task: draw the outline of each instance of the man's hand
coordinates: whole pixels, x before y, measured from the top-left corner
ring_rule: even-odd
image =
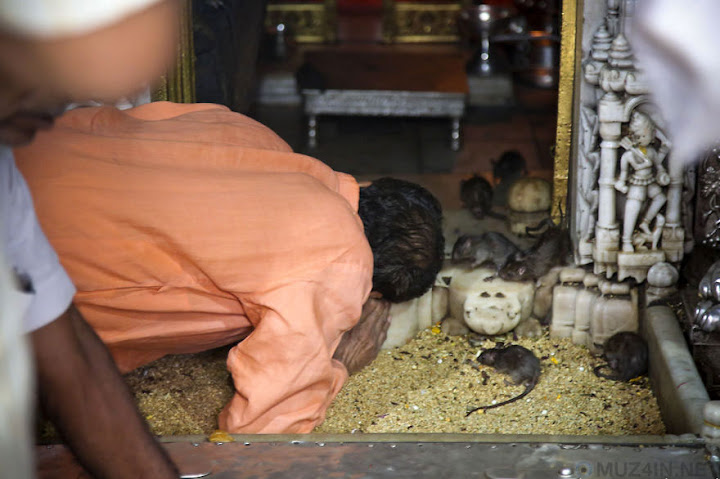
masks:
[[[177,470],[150,433],[144,421],[139,415],[132,397],[105,346],[75,308],[71,307],[57,319],[30,334],[35,356],[40,397],[43,408],[82,465],[93,477],[112,478],[178,478]]]
[[[354,374],[366,366],[376,358],[382,345],[387,337],[387,332],[390,322],[389,312],[390,308],[390,302],[382,299],[376,299],[371,297],[364,303],[360,319],[354,327],[345,333],[333,357],[343,363],[350,374]]]

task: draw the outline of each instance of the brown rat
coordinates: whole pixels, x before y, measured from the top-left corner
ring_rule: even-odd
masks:
[[[528,349],[518,345],[511,345],[504,347],[498,347],[487,350],[481,353],[478,360],[481,364],[491,366],[497,371],[509,375],[516,385],[524,385],[525,389],[522,393],[515,397],[499,403],[485,406],[476,407],[470,410],[466,413],[466,417],[478,410],[485,410],[500,407],[516,401],[524,397],[531,392],[539,380],[541,368],[539,359]]]
[[[526,250],[511,257],[498,272],[500,278],[507,281],[524,281],[535,280],[544,275],[554,266],[566,264],[568,256],[571,251],[571,243],[567,230],[554,224],[549,220],[550,226],[541,234],[533,245]]]
[[[608,379],[619,381],[627,381],[646,374],[648,369],[648,348],[647,344],[643,338],[637,334],[632,332],[619,332],[608,338],[604,345],[603,356],[608,363],[597,367],[593,370],[597,376]],[[614,374],[606,374],[601,371],[607,366]]]
[[[484,178],[475,174],[471,179],[461,181],[460,192],[460,196],[463,206],[470,210],[471,214],[477,219],[482,219],[488,216],[500,219],[506,219],[505,215],[493,212],[492,207],[493,192],[492,185]]]
[[[486,232],[479,235],[464,235],[460,236],[453,246],[452,255],[452,262],[456,264],[461,263],[471,263],[472,267],[476,267],[486,263],[491,263],[497,271],[505,264],[510,257],[520,253],[520,249],[511,241],[501,233],[493,232]]]

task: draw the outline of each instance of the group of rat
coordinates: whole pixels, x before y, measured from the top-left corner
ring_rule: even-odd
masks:
[[[529,237],[545,228],[531,247],[524,251],[519,249],[514,243],[501,233],[491,231],[476,235],[463,235],[458,238],[453,248],[451,260],[455,263],[471,263],[472,267],[491,266],[497,271],[497,276],[507,281],[523,281],[534,280],[546,274],[552,267],[565,261],[571,250],[570,240],[566,228],[556,226],[548,219],[533,228],[528,228],[527,232]],[[518,152],[513,150],[502,154],[497,162],[493,162],[493,176],[496,184],[495,189],[485,178],[476,175],[469,179],[461,182],[460,195],[463,206],[469,210],[475,218],[480,220],[486,217],[505,219],[505,216],[492,210],[493,206],[507,203],[507,193],[511,184],[527,174],[524,157]]]
[[[452,252],[452,262],[456,264],[469,264],[473,268],[482,266],[494,268],[497,276],[506,281],[534,281],[546,274],[553,266],[565,264],[571,251],[570,239],[566,225],[555,225],[549,218],[534,227],[528,227],[525,232],[536,240],[529,248],[522,250],[502,233],[490,231],[476,235],[466,234],[459,237],[455,243]],[[493,206],[505,204],[509,187],[514,181],[527,174],[525,160],[519,152],[512,150],[502,154],[497,162],[493,161],[493,176],[496,184],[494,192],[490,182],[478,175],[461,182],[460,193],[462,203],[476,219],[492,218],[505,219],[504,215],[493,211]],[[497,371],[510,376],[514,384],[525,386],[524,391],[515,397],[490,405],[469,408],[466,417],[476,411],[501,407],[523,398],[531,392],[538,382],[541,371],[540,361],[533,352],[520,345],[502,345],[481,352],[477,360],[479,364],[492,367]],[[597,376],[616,381],[628,381],[647,373],[648,349],[646,342],[638,334],[631,332],[619,332],[610,337],[603,346],[603,356],[607,363],[593,368]],[[607,367],[611,370],[610,374],[603,372]]]

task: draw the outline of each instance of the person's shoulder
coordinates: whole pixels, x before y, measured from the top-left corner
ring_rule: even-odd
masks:
[[[180,104],[168,102],[154,102],[123,111],[128,115],[139,120],[150,121],[173,121],[178,126],[183,125],[186,132],[185,137],[189,139],[194,137],[193,132],[197,135],[197,140],[254,149],[285,152],[292,152],[291,148],[283,139],[267,126],[243,114],[230,110],[227,106],[207,103],[189,104]]]

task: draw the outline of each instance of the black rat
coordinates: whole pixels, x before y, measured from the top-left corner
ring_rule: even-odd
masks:
[[[520,249],[511,241],[501,233],[493,232],[486,232],[479,235],[463,235],[458,238],[453,247],[452,254],[452,262],[456,264],[461,263],[471,263],[473,268],[481,265],[484,263],[492,263],[497,271],[507,262],[509,258],[519,253]]]
[[[627,381],[646,374],[648,369],[648,348],[647,344],[643,338],[637,334],[632,332],[619,332],[607,339],[603,348],[603,356],[608,363],[595,367],[594,371],[597,376],[607,379],[619,381]],[[606,374],[601,371],[606,367],[610,369],[613,374]]]
[[[522,154],[516,150],[510,150],[502,153],[497,161],[491,160],[493,167],[493,176],[496,182],[500,182],[517,179],[519,177],[525,176],[527,172],[526,162]]]
[[[478,410],[485,410],[500,407],[511,403],[521,399],[531,392],[539,380],[541,368],[539,359],[528,349],[518,345],[511,345],[504,347],[498,347],[487,350],[481,353],[478,360],[481,364],[493,367],[497,371],[509,375],[516,385],[524,385],[525,389],[522,393],[515,397],[499,403],[490,405],[477,407],[470,410],[466,413],[466,417]]]
[[[469,210],[476,219],[482,219],[488,216],[504,220],[506,216],[492,211],[493,190],[491,184],[484,178],[475,174],[473,177],[467,180],[462,180],[460,188],[460,196],[463,206]]]
[[[493,167],[493,175],[495,186],[493,193],[493,204],[497,206],[501,205],[506,207],[508,192],[513,183],[520,178],[527,175],[527,169],[524,157],[517,150],[511,150],[503,152],[498,161],[491,160]]]
[[[510,257],[504,266],[499,270],[498,275],[501,279],[508,281],[521,281],[536,280],[544,275],[554,266],[567,264],[567,259],[571,249],[571,244],[567,229],[554,225],[551,220],[546,220],[550,225],[538,238],[535,243],[526,250]]]

